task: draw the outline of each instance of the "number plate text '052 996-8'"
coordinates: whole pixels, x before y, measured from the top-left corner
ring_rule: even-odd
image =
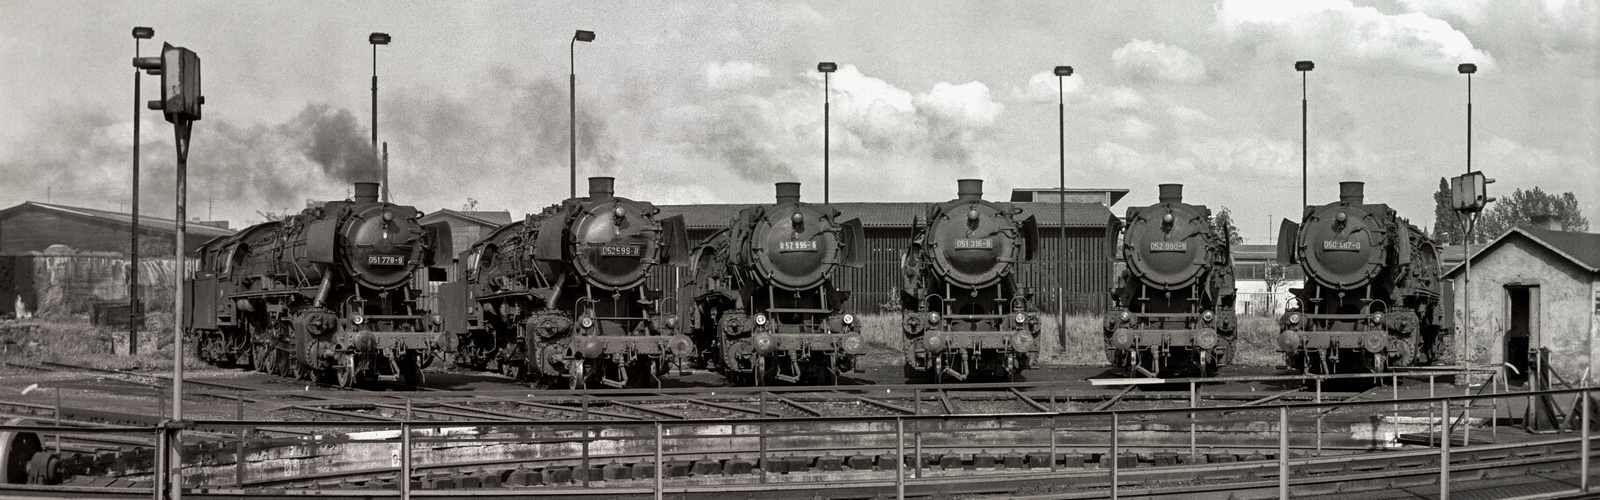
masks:
[[[1150,242],[1150,251],[1155,252],[1187,252],[1187,242],[1183,241],[1178,241],[1176,242]]]
[[[405,264],[405,258],[402,256],[386,255],[369,255],[367,261],[368,265],[382,265],[397,266]]]
[[[994,248],[994,243],[992,239],[983,238],[985,239],[959,239],[955,240],[955,249],[990,249]]]
[[[1323,243],[1323,250],[1342,251],[1360,251],[1362,248],[1360,241],[1343,241],[1325,240]]]
[[[802,240],[798,241],[781,241],[778,248],[780,252],[814,252],[818,250],[818,246],[816,240]]]
[[[605,245],[600,247],[600,256],[611,256],[634,257],[640,256],[641,250],[639,246],[629,245]]]

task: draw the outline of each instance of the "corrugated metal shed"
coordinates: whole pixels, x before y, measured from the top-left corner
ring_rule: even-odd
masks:
[[[0,211],[0,252],[42,251],[54,244],[65,245],[79,250],[126,253],[130,244],[132,214],[36,202],[26,202]],[[175,223],[171,220],[140,214],[141,247],[165,236],[167,249],[175,232]],[[233,230],[211,227],[192,222],[186,224],[186,251],[192,251],[205,242],[217,237],[234,234]]]

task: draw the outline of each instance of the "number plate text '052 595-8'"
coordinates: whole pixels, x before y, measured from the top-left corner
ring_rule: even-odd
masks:
[[[1343,241],[1325,240],[1323,243],[1323,250],[1342,251],[1360,251],[1362,248],[1360,241]]]
[[[600,247],[600,256],[611,256],[634,257],[640,256],[641,250],[639,246],[629,245],[605,245]]]
[[[991,249],[994,247],[994,243],[992,239],[983,238],[985,239],[959,239],[955,240],[955,249]]]
[[[387,255],[369,255],[367,261],[368,265],[388,265],[397,266],[405,264],[405,258],[401,256]]]
[[[1150,251],[1155,252],[1187,252],[1187,242],[1183,241],[1178,241],[1176,242],[1150,242]]]
[[[783,241],[779,242],[779,252],[814,252],[818,250],[818,246],[816,240],[801,240],[799,241]]]

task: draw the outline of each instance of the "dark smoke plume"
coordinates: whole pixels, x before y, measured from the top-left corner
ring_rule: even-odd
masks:
[[[381,168],[370,141],[370,130],[361,126],[354,114],[347,109],[330,107],[325,105],[309,105],[286,126],[289,134],[301,133],[299,144],[306,157],[320,165],[329,177],[347,182],[374,181],[381,177]]]

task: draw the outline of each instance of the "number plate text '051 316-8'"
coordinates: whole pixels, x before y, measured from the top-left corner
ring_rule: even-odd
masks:
[[[994,241],[991,239],[985,238],[983,239],[959,239],[955,240],[955,249],[992,249],[994,246]]]
[[[606,245],[600,247],[600,256],[612,256],[635,257],[640,256],[641,252],[640,247],[632,245]]]
[[[1187,242],[1183,241],[1178,241],[1176,242],[1150,242],[1150,251],[1155,252],[1187,252]]]
[[[367,261],[368,265],[391,265],[396,266],[405,264],[405,258],[401,256],[387,255],[369,255]]]
[[[801,240],[797,241],[781,241],[778,248],[780,252],[814,252],[818,250],[818,246],[816,240]]]
[[[1342,251],[1360,251],[1362,248],[1360,241],[1343,241],[1325,240],[1323,243],[1323,250]]]

